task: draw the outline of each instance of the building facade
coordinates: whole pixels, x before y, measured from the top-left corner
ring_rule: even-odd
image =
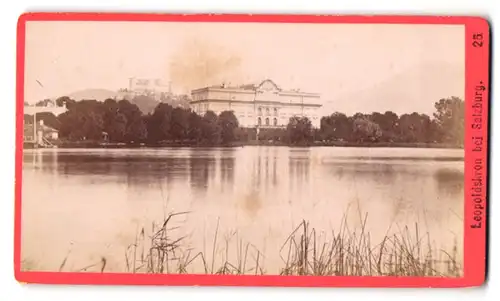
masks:
[[[171,86],[171,82],[165,83],[160,79],[136,78],[129,78],[129,84],[127,88],[120,89],[117,96],[119,99],[126,98],[132,98],[136,96],[142,95],[146,95],[156,99],[159,101],[163,98],[167,97],[172,95]]]
[[[290,118],[296,116],[309,118],[312,124],[316,128],[320,126],[320,122],[319,109],[322,107],[320,95],[316,93],[308,93],[297,90],[283,90],[271,80],[267,79],[257,85],[245,85],[234,87],[224,85],[207,87],[199,89],[193,90],[191,94],[192,98],[190,102],[191,109],[195,112],[201,115],[210,110],[219,115],[222,111],[233,111],[239,122],[240,126],[245,127],[273,128],[286,127]]]
[[[24,142],[35,142],[39,144],[39,145],[43,145],[45,141],[54,141],[59,139],[59,132],[55,129],[44,124],[42,120],[36,123],[36,136],[33,128],[35,128],[33,123],[24,123],[24,134],[23,138]]]

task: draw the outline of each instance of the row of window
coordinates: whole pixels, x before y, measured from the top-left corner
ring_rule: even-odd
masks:
[[[194,110],[198,113],[203,113],[209,110],[209,104],[207,103],[203,104],[199,104],[196,108],[198,110]],[[264,115],[262,113],[263,111],[263,107],[259,107],[258,110],[258,115],[260,116]],[[266,116],[270,116],[271,115],[270,113],[271,111],[269,107],[267,108],[265,108]],[[274,116],[279,116],[278,112],[278,108],[273,108]],[[289,115],[289,114],[283,113],[282,112],[282,117],[285,117]],[[240,112],[239,117],[244,117],[244,114],[241,113]],[[247,112],[247,113],[249,117],[252,115],[251,112]],[[291,115],[289,116],[294,116],[296,114],[290,114]],[[313,119],[317,119],[315,116]]]
[[[274,108],[274,116],[277,116],[278,114],[278,109],[276,108]],[[259,107],[258,110],[258,114],[261,115],[262,115],[262,107]],[[266,115],[270,115],[270,108],[266,108]]]
[[[270,120],[269,118],[265,118],[265,125],[268,126],[270,125]],[[278,121],[277,118],[273,118],[273,125],[276,126],[278,125]],[[261,126],[262,124],[262,119],[263,118],[259,117],[257,123],[258,121],[258,125]]]

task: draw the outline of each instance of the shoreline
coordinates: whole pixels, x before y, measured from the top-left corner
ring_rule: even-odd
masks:
[[[102,149],[106,148],[117,149],[123,148],[127,149],[134,148],[153,148],[174,147],[183,148],[181,147],[200,148],[231,148],[249,146],[263,146],[286,147],[295,148],[308,147],[348,147],[371,148],[417,148],[440,149],[465,149],[462,147],[450,144],[432,143],[398,143],[400,142],[355,143],[335,141],[329,142],[318,142],[306,144],[294,144],[266,141],[258,141],[238,142],[227,144],[209,144],[201,143],[179,142],[149,143],[113,143],[93,142],[65,142],[55,143],[55,148],[77,148]],[[33,144],[23,143],[23,149],[32,149],[36,148]]]

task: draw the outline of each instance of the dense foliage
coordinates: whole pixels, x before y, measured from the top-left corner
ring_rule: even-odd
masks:
[[[421,143],[430,144],[443,143],[463,147],[464,127],[464,103],[461,99],[454,97],[442,99],[435,103],[435,112],[432,117],[425,114],[413,113],[399,116],[393,112],[365,114],[357,113],[351,116],[338,112],[322,117],[320,129],[315,129],[307,117],[292,117],[285,128],[272,128],[250,129],[240,128],[236,117],[232,111],[224,111],[218,115],[211,111],[201,116],[188,109],[181,107],[175,107],[165,103],[159,103],[150,114],[143,114],[137,105],[125,100],[108,99],[103,102],[92,100],[75,101],[67,97],[61,97],[56,100],[57,106],[66,106],[68,111],[56,117],[50,113],[37,113],[37,119],[44,120],[45,124],[58,129],[61,139],[69,141],[103,141],[129,143],[139,142],[152,144],[175,141],[194,144],[225,145],[236,141],[245,142],[257,139],[263,141],[279,142],[296,145],[307,145],[315,142],[342,142],[354,144],[375,143]],[[31,122],[32,116],[25,115],[26,122]]]
[[[435,103],[436,112],[431,117],[425,114],[413,113],[399,116],[389,110],[383,114],[375,112],[371,114],[364,114],[358,113],[351,116],[347,116],[341,113],[336,113],[322,118],[319,139],[330,141],[334,140],[358,143],[367,142],[387,142],[410,143],[445,143],[458,146],[462,146],[464,137],[464,103],[461,99],[454,97],[446,99],[442,99]]]

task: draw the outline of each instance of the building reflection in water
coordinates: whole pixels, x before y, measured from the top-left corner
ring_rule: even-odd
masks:
[[[276,151],[270,153],[267,148],[265,152],[260,152],[256,157],[255,155],[252,165],[252,189],[263,189],[267,191],[277,186],[278,184],[277,170],[278,168],[278,156]],[[287,171],[282,171],[284,175]]]
[[[235,167],[235,152],[233,148],[225,149],[220,150],[219,159],[220,180],[221,190],[224,191],[232,191],[234,187]]]
[[[59,175],[58,153],[54,151],[33,150],[23,152],[23,173],[27,171],[31,171],[36,173],[43,172],[44,176],[48,176],[52,177],[51,188],[56,188]]]
[[[256,149],[257,153],[247,154],[250,159],[246,168],[242,168],[242,173],[245,172],[247,173],[246,177],[250,176],[250,181],[248,181],[248,188],[245,190],[243,199],[244,201],[243,205],[246,213],[253,219],[261,209],[264,204],[269,202],[273,202],[283,196],[283,187],[278,187],[279,180],[278,179],[279,158],[277,149],[271,150],[267,149]],[[286,169],[279,169],[284,177],[287,173]]]
[[[189,164],[190,184],[195,193],[206,193],[208,188],[210,179],[213,178],[215,169],[216,159],[214,158],[203,157],[193,156],[189,156]]]
[[[290,151],[289,162],[288,160],[289,170],[289,174],[290,184],[292,188],[299,189],[309,182],[310,178],[311,160],[310,161],[309,151],[305,151],[304,153],[294,152]]]

